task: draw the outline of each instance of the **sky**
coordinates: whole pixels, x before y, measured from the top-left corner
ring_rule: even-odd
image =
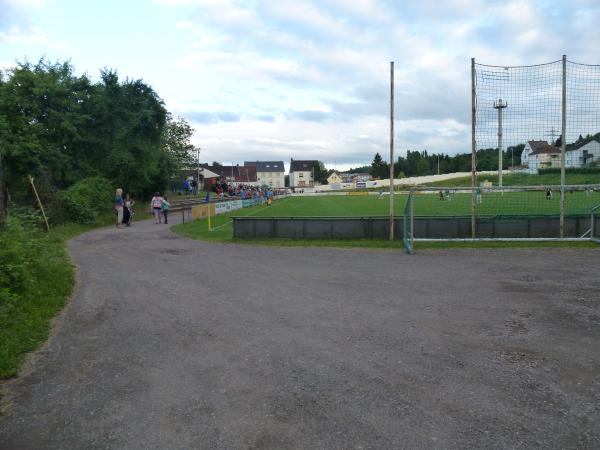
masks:
[[[329,168],[345,169],[371,163],[376,151],[389,160],[390,60],[395,62],[395,151],[402,156],[409,149],[452,154],[470,151],[471,57],[482,63],[505,66],[556,61],[565,53],[571,61],[599,64],[600,0],[542,1],[425,0],[413,1],[357,0],[108,0],[98,1],[64,0],[0,0],[0,66],[4,71],[18,62],[36,62],[43,56],[52,61],[71,61],[77,74],[86,73],[96,81],[102,68],[114,68],[121,78],[141,79],[152,86],[173,114],[184,118],[194,127],[193,144],[201,148],[202,162],[242,163],[246,160],[266,160],[319,159]]]

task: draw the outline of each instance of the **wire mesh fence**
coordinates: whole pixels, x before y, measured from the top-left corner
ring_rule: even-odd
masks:
[[[489,170],[492,165],[511,171],[511,177],[508,184],[531,184],[525,181],[527,176],[546,172],[555,174],[554,179],[559,179],[558,174],[561,167],[562,134],[565,134],[565,169],[584,169],[600,165],[600,65],[589,65],[569,61],[565,59],[539,65],[506,67],[474,63],[473,72],[475,112],[474,116],[477,159],[476,171],[482,168]],[[579,184],[578,170],[568,170],[564,184]],[[495,184],[500,184],[501,172]]]
[[[596,185],[585,185],[565,186],[565,212],[561,235],[560,197],[561,185],[533,186],[494,186],[454,188],[424,187],[412,189],[409,194],[404,213],[404,241],[406,250],[412,253],[414,241],[431,240],[457,240],[479,239],[520,240],[591,239],[593,233],[600,234],[598,230],[594,231],[593,227],[598,221],[594,222],[591,218],[591,212],[596,208],[596,217],[600,208],[600,184]],[[477,207],[473,218],[471,201],[474,196]]]
[[[557,211],[561,224],[561,236],[564,236],[564,218],[575,210],[580,213],[577,193],[568,198],[567,194],[576,192],[566,186],[593,184],[600,180],[600,66],[571,62],[564,55],[561,60],[531,66],[494,66],[472,62],[473,112],[473,174],[471,190],[471,215],[473,219],[488,209],[481,201],[481,188],[487,186],[545,185],[550,189],[549,200],[544,206],[525,200],[524,210],[533,215],[548,212],[551,204],[559,203]],[[497,170],[497,175],[482,180],[479,170]],[[473,239],[477,235],[473,221]],[[501,209],[501,202],[494,202]]]

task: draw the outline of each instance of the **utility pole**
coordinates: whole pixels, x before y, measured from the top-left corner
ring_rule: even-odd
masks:
[[[390,241],[394,241],[394,63],[392,60],[390,63],[390,198],[389,237]]]
[[[197,195],[199,195],[200,191],[200,155],[201,149],[199,146],[197,149]]]
[[[550,131],[549,131],[547,135],[551,137],[551,145],[555,145],[554,144],[556,141],[555,137],[559,136],[559,133],[553,126]]]
[[[499,187],[503,187],[502,177],[503,155],[503,135],[502,114],[502,110],[507,107],[507,103],[500,99],[499,98],[498,102],[494,102],[494,108],[498,110],[498,166],[498,183]]]
[[[440,175],[440,171],[439,158],[439,153],[437,156],[437,175]]]

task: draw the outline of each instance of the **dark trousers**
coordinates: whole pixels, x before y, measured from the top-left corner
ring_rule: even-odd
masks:
[[[164,210],[162,211],[164,218],[164,223],[167,224],[168,222],[168,210]]]

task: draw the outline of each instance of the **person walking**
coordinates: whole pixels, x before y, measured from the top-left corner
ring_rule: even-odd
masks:
[[[170,205],[170,204],[168,201],[167,196],[164,196],[162,200],[162,213],[164,217],[164,223],[167,224],[168,224],[168,216]]]
[[[151,208],[152,208],[155,220],[155,224],[159,224],[162,223],[161,215],[163,198],[159,195],[161,194],[155,191],[154,195],[151,200]]]
[[[123,215],[123,211],[124,201],[122,195],[123,190],[121,188],[117,188],[119,189],[116,189],[115,200],[115,209],[117,216],[116,227],[118,228],[122,228]]]

